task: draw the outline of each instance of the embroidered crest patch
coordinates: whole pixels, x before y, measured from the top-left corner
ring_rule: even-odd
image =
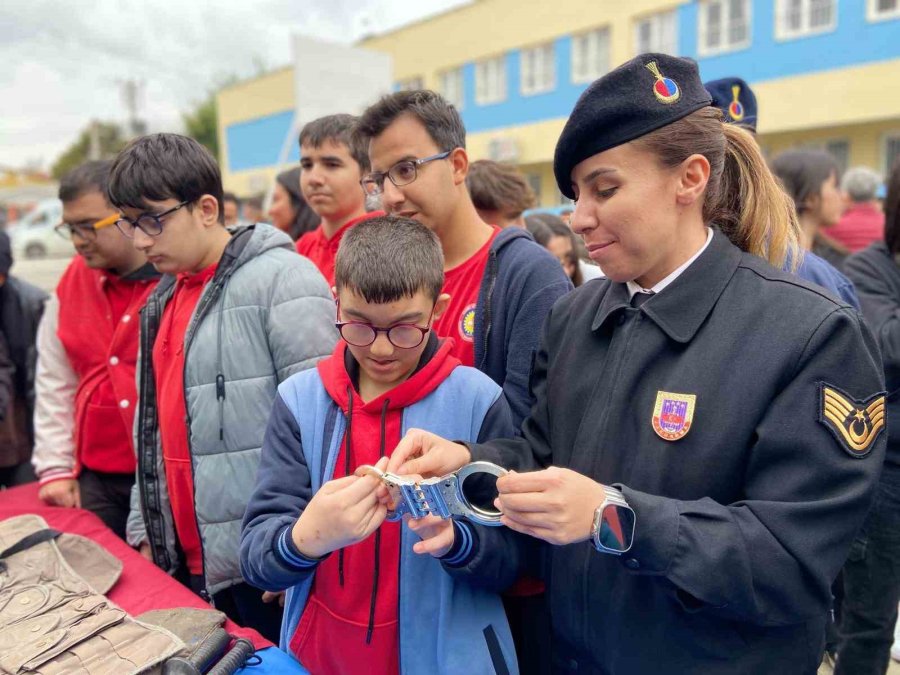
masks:
[[[830,385],[819,383],[819,420],[832,434],[844,450],[854,458],[863,458],[870,453],[876,440],[885,427],[885,394],[876,394],[863,401],[858,401]]]
[[[468,342],[473,342],[475,331],[475,321],[476,305],[473,304],[467,307],[463,312],[460,318],[459,325],[459,333],[462,339]]]
[[[660,72],[657,63],[654,61],[646,64],[646,68],[655,76],[656,80],[653,90],[656,97],[661,103],[668,104],[673,104],[679,100],[681,92],[677,84],[671,79],[663,76]]]
[[[680,439],[688,433],[692,424],[696,401],[696,395],[688,394],[681,394],[662,391],[658,391],[652,418],[652,425],[655,432],[663,439],[669,441],[675,441]]]
[[[743,120],[745,114],[743,105],[739,102],[740,86],[738,85],[733,85],[732,88],[733,99],[728,108],[728,113],[732,120],[738,122]]]

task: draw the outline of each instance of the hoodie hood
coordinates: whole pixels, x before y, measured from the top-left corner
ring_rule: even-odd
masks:
[[[271,249],[284,248],[293,251],[293,242],[287,234],[270,225],[264,224],[253,224],[232,229],[232,237],[227,246],[219,263],[219,269],[226,271],[230,274],[250,260]]]
[[[407,380],[368,403],[363,403],[359,393],[359,366],[343,340],[339,340],[331,357],[318,363],[317,369],[327,392],[346,415],[352,410],[358,413],[381,415],[385,411],[397,411],[422,400],[436,389],[461,362],[451,355],[452,340],[439,340],[432,331],[415,372]],[[353,399],[351,408],[351,394]]]

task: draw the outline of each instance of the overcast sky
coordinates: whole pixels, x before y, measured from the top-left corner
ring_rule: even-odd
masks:
[[[378,33],[464,3],[468,0],[153,0],[0,0],[0,167],[36,164],[47,169],[91,119],[125,122],[126,117],[121,94],[121,82],[131,79],[144,82],[139,106],[152,131],[180,131],[180,113],[230,75],[251,76],[262,66],[269,69],[290,63],[290,35],[300,33],[346,43],[361,36],[367,27]]]

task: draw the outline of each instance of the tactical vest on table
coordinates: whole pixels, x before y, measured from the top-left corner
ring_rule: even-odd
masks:
[[[15,675],[21,674],[58,675],[77,673],[88,675],[114,675],[144,672],[184,649],[184,644],[168,630],[137,621],[102,595],[114,584],[121,570],[121,562],[98,545],[84,538],[62,535],[58,545],[55,534],[39,516],[25,515],[0,521],[0,673]],[[60,549],[65,549],[69,555],[64,557]]]

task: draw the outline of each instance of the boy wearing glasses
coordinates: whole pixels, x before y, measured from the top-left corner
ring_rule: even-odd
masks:
[[[37,349],[34,467],[40,482],[40,498],[48,504],[64,507],[82,507],[95,513],[118,535],[124,539],[135,469],[132,435],[137,398],[135,372],[138,348],[139,312],[160,276],[141,254],[113,227],[120,214],[108,201],[106,190],[112,161],[91,161],[75,169],[61,179],[59,197],[63,205],[63,222],[56,228],[59,235],[70,238],[78,254],[68,266],[47,306],[38,332]]]
[[[300,151],[300,189],[308,205],[322,220],[316,229],[301,236],[296,243],[297,251],[311,260],[324,275],[330,286],[334,284],[335,257],[342,238],[351,227],[368,218],[382,213],[366,214],[365,195],[360,186],[360,179],[369,169],[367,152],[351,136],[358,118],[348,114],[336,114],[314,120],[306,124],[299,135]]]
[[[516,578],[519,556],[511,531],[432,517],[386,523],[387,499],[375,477],[353,475],[361,464],[386,467],[387,455],[408,428],[444,428],[452,438],[492,438],[514,429],[501,389],[479,371],[464,367],[452,354],[452,340],[441,341],[431,330],[450,302],[443,293],[443,258],[439,242],[427,228],[409,219],[381,216],[357,225],[343,238],[336,264],[337,322],[342,338],[332,356],[313,369],[292,377],[280,386],[264,443],[257,484],[245,516],[241,547],[242,571],[250,583],[275,591],[289,588],[280,644],[311,673],[458,673],[517,672],[513,645],[500,598],[494,594]],[[478,587],[464,582],[477,578]]]
[[[429,227],[440,238],[445,260],[445,292],[452,297],[446,313],[434,326],[438,335],[455,339],[454,355],[465,365],[477,367],[504,388],[517,427],[527,415],[532,403],[528,386],[529,372],[544,319],[555,301],[572,288],[555,258],[534,242],[524,229],[514,228],[501,229],[480,219],[466,186],[469,163],[465,148],[465,129],[457,110],[434,91],[402,91],[386,96],[363,113],[357,126],[359,142],[367,145],[372,170],[361,181],[366,193],[380,196],[386,213],[413,218]]]
[[[308,368],[332,351],[337,335],[333,325],[333,297],[321,276],[309,261],[295,254],[289,237],[269,226],[256,224],[229,232],[223,224],[223,190],[219,170],[211,154],[196,141],[176,134],[155,134],[134,140],[116,158],[109,182],[109,197],[124,213],[116,225],[159,271],[168,273],[148,299],[140,318],[139,404],[137,434],[137,483],[126,535],[130,543],[242,625],[254,628],[270,639],[276,639],[281,615],[276,603],[264,605],[261,593],[242,582],[238,560],[240,523],[253,486],[267,418],[279,383],[294,373]]]

